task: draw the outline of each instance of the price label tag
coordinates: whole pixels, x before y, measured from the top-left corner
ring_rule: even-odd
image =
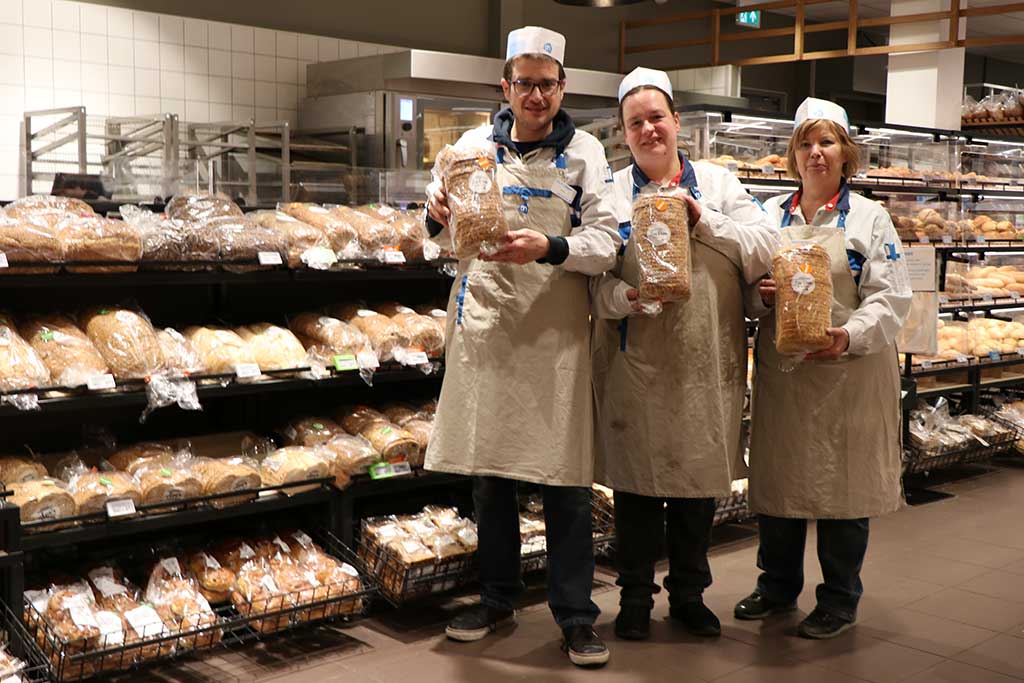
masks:
[[[337,371],[344,371],[359,370],[359,365],[356,356],[352,354],[343,354],[333,356],[333,362],[334,366]]]
[[[260,265],[281,265],[284,263],[279,252],[268,252],[262,251],[258,253],[258,261]]]
[[[8,268],[9,266],[8,259],[6,253],[0,251],[0,268]]]
[[[429,363],[429,359],[425,352],[421,350],[409,350],[403,357],[402,364],[412,366],[424,365]]]
[[[942,243],[945,244],[952,244],[953,240],[952,236],[948,235],[943,235],[942,238]]]
[[[988,356],[990,360],[995,361],[999,361],[1001,356],[1000,357],[1000,352],[995,350],[993,350],[989,352]]]
[[[939,295],[938,299],[941,306],[949,303],[950,301],[947,295]]]
[[[992,303],[994,300],[992,295],[988,293],[986,293],[982,295],[982,301],[985,303]]]
[[[957,364],[965,364],[969,363],[969,357],[963,354],[957,354],[956,359]]]
[[[918,241],[919,243],[924,244],[928,244],[930,243],[930,239],[926,234],[925,236],[921,236]]]
[[[768,175],[774,175],[777,169],[773,165],[769,164],[766,164],[761,167],[761,173]]]
[[[1020,293],[1016,292],[1010,292],[1009,294],[1009,298],[1014,301],[1018,301],[1020,298]]]
[[[922,360],[921,363],[921,367],[924,369],[930,369],[934,366],[933,365],[931,360]]]
[[[726,167],[730,172],[734,173],[738,172],[739,168],[738,162],[734,161],[729,161],[726,163]]]
[[[235,366],[237,379],[248,379],[258,377],[261,375],[261,370],[258,364],[254,363],[240,363]]]
[[[136,508],[133,500],[129,498],[128,499],[108,500],[106,503],[106,509],[109,519],[112,519],[131,516],[136,514]]]
[[[1018,348],[1016,351],[1018,357],[1024,357],[1024,348]]]
[[[115,380],[112,374],[107,373],[90,377],[87,381],[87,388],[92,391],[114,389],[116,385]]]
[[[378,463],[370,467],[370,478],[375,480],[411,474],[411,466],[405,461],[400,463]]]
[[[379,362],[377,357],[373,351],[359,351],[356,356],[357,362],[360,369],[375,369],[379,368]]]
[[[393,249],[385,249],[382,254],[384,263],[389,264],[402,264],[406,263],[405,255],[400,251]]]
[[[985,244],[986,241],[983,235],[976,235],[975,238],[975,242],[979,244]]]

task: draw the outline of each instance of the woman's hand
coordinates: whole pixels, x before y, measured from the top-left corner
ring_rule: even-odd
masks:
[[[634,312],[639,312],[641,309],[641,304],[639,301],[639,293],[637,288],[631,288],[626,291],[626,296]]]
[[[690,231],[698,223],[702,215],[702,208],[700,203],[691,196],[687,194],[684,197],[687,203]]]
[[[508,262],[521,265],[533,262],[548,255],[550,248],[550,242],[546,235],[530,229],[522,229],[507,232],[504,238],[504,244],[494,253],[487,255],[481,255],[481,260],[488,261]]]
[[[849,347],[850,340],[848,331],[841,327],[838,328],[829,328],[825,331],[832,337],[832,343],[830,347],[814,353],[808,354],[804,360],[837,360]]]
[[[765,278],[760,281],[758,285],[759,294],[765,306],[770,307],[775,306],[776,284],[774,280],[769,278]]]
[[[439,183],[438,186],[430,197],[428,204],[428,213],[431,218],[447,228],[449,227],[449,222],[450,210],[448,207],[446,193]]]

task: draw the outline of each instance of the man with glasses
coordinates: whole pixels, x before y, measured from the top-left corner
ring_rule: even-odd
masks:
[[[427,469],[474,476],[473,495],[479,534],[481,603],[459,614],[448,627],[447,635],[457,641],[476,641],[514,620],[513,601],[522,590],[517,480],[541,484],[548,551],[548,602],[563,635],[563,647],[573,664],[598,667],[609,660],[608,650],[591,627],[600,611],[591,599],[594,567],[591,525],[590,486],[593,479],[593,433],[588,276],[599,275],[614,265],[620,240],[613,212],[612,178],[601,143],[576,127],[561,107],[565,84],[563,35],[542,28],[527,27],[510,32],[502,88],[509,105],[490,125],[467,132],[457,144],[493,144],[509,233],[497,252],[462,261],[449,304],[446,368],[434,431],[426,457]],[[428,188],[430,234],[444,243],[450,214],[443,190],[435,184]]]

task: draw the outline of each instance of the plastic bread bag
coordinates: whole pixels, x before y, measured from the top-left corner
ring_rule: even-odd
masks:
[[[286,438],[286,445],[313,446],[322,445],[336,436],[346,434],[345,430],[336,422],[329,418],[318,416],[293,419],[279,431]]]
[[[366,335],[379,361],[384,363],[395,359],[395,351],[400,348],[408,347],[409,341],[402,329],[387,317],[367,308],[359,308],[347,321]],[[340,318],[345,320],[346,307],[331,307],[328,312]]]
[[[89,273],[132,272],[137,269],[143,253],[142,239],[138,230],[132,224],[122,221],[92,216],[85,218],[76,217],[63,219],[56,226],[56,235],[61,244],[65,261],[69,263],[91,261],[126,263],[126,265],[66,265],[68,272]]]
[[[289,267],[296,268],[305,265],[312,269],[325,270],[338,261],[327,236],[322,229],[304,222],[282,211],[258,211],[247,215],[263,227],[274,230],[282,236],[287,252],[287,263]]]
[[[424,460],[426,451],[433,433],[433,422],[420,419],[414,419],[408,421],[402,428],[416,441],[418,448],[418,453],[413,457],[406,457],[411,467],[422,467]]]
[[[388,422],[387,417],[382,413],[376,409],[365,405],[346,405],[339,408],[335,414],[335,418],[350,435],[358,435],[365,427],[374,422]]]
[[[139,482],[142,495],[142,505],[177,503],[202,496],[202,482],[192,467],[192,456],[176,456],[170,463],[149,462],[137,468],[135,475]]]
[[[508,227],[504,214],[502,194],[496,179],[496,164],[494,148],[490,145],[467,145],[461,146],[446,145],[438,155],[433,170],[436,179],[441,182],[447,194],[447,201],[451,214],[449,225],[453,252],[458,259],[474,258],[481,253],[492,253],[498,249],[508,231]]]
[[[162,214],[154,213],[135,205],[122,205],[119,211],[126,222],[134,226],[140,233],[142,244],[142,266],[157,270],[182,270],[189,271],[209,268],[218,258],[219,246],[214,236],[203,232],[199,223],[193,220],[183,220],[168,218]],[[146,262],[161,262],[152,264]]]
[[[64,260],[62,245],[52,224],[40,218],[12,217],[0,211],[0,250],[7,258],[10,267],[0,269],[0,275],[11,274],[34,274],[53,273],[59,271],[59,265],[21,265],[25,264],[58,264]]]
[[[159,558],[152,569],[145,593],[145,597],[171,633],[186,633],[176,643],[177,647],[189,650],[209,646],[220,641],[221,635],[220,629],[208,629],[217,623],[217,617],[206,598],[199,592],[197,584],[183,569],[182,560],[174,556]],[[201,629],[202,633],[189,633]]]
[[[391,320],[399,327],[404,336],[408,339],[409,345],[423,351],[431,356],[436,356],[442,353],[444,349],[444,335],[443,328],[434,318],[413,312],[403,312],[391,316]]]
[[[204,551],[197,551],[189,555],[186,561],[188,570],[196,582],[200,593],[212,604],[222,604],[230,601],[231,591],[235,581],[235,575],[233,571],[221,565],[219,561],[213,556]]]
[[[284,236],[272,229],[266,228],[245,216],[227,216],[207,219],[201,222],[200,229],[206,233],[211,234],[220,247],[219,258],[228,272],[248,272],[261,268],[260,254],[274,254],[279,259],[287,258],[287,248]]]
[[[168,633],[166,626],[151,606],[142,604],[141,590],[129,582],[117,568],[107,565],[91,569],[87,575],[96,595],[98,610],[97,617],[102,633],[103,647],[114,647],[137,643],[143,640],[160,638]],[[139,652],[133,652],[132,661],[152,659],[173,651],[173,643],[159,642],[143,647]],[[112,614],[117,616],[117,621],[105,617]]]
[[[339,259],[351,259],[357,257],[360,252],[356,229],[349,222],[330,210],[319,205],[307,203],[284,203],[278,205],[277,209],[298,220],[320,229],[326,237],[331,248]]]
[[[157,331],[156,335],[163,357],[165,366],[169,374],[176,376],[185,376],[202,373],[206,370],[201,358],[189,340],[185,338],[182,334],[173,328],[168,327]]]
[[[96,602],[88,583],[81,581],[70,585],[52,585],[43,619],[63,645],[66,651],[79,652],[95,650],[100,644],[101,631],[95,617]]]
[[[126,307],[111,306],[86,308],[78,317],[79,324],[102,357],[116,379],[143,379],[160,373],[164,370],[163,358],[154,328],[148,319],[141,313]]]
[[[0,391],[11,391],[49,386],[51,378],[48,369],[31,345],[19,335],[11,317],[0,312]]]
[[[254,543],[250,543],[248,539],[235,538],[221,541],[209,552],[221,565],[231,570],[237,575],[246,563],[257,558]]]
[[[5,681],[5,683],[21,683],[21,678],[17,675],[28,666],[25,662],[6,651],[6,644],[0,647],[0,681]]]
[[[340,360],[345,357],[351,357],[358,369],[371,371],[377,368],[380,361],[367,335],[355,327],[335,317],[313,312],[308,312],[292,317],[288,325],[305,347],[312,361],[325,365],[332,365],[342,370]]]
[[[637,287],[641,304],[688,301],[690,295],[691,277],[688,205],[682,193],[677,190],[642,195],[635,200],[633,207],[631,241],[635,247],[638,270]],[[660,306],[650,308],[649,313],[656,314],[660,312]]]
[[[13,201],[4,208],[5,213],[11,218],[20,219],[40,220],[53,227],[62,220],[68,217],[90,217],[96,215],[93,209],[85,202],[76,198],[46,195],[30,195]]]
[[[238,365],[255,363],[256,359],[249,345],[234,331],[226,327],[214,326],[190,326],[183,331],[183,335],[191,344],[199,356],[205,369],[212,374],[235,374]]]
[[[280,449],[268,455],[262,460],[260,472],[263,483],[268,486],[287,484],[312,479],[327,478],[329,474],[328,464],[316,449],[298,446],[289,446]]]
[[[41,463],[27,458],[15,456],[1,456],[0,461],[0,483],[9,484],[37,480],[48,476],[47,468]]]
[[[341,434],[320,445],[321,456],[328,462],[337,487],[343,489],[350,483],[352,477],[366,474],[371,466],[381,461],[381,456],[364,437]]]
[[[413,465],[419,460],[420,450],[419,443],[413,435],[404,429],[389,422],[374,421],[365,425],[360,431],[360,435],[367,439],[371,444],[381,455],[383,459],[389,462],[408,462]]]
[[[432,261],[440,258],[442,250],[439,245],[429,239],[429,235],[425,223],[426,210],[407,210],[398,212],[398,217],[393,221],[393,225],[398,235],[398,247],[407,260],[420,260]]]
[[[231,492],[239,492],[239,495],[219,497],[209,501],[209,505],[216,508],[223,508],[243,503],[255,499],[258,495],[257,491],[262,485],[259,462],[251,458],[240,455],[227,458],[194,458],[191,462],[191,470],[200,479],[202,487],[202,495],[209,496]]]
[[[173,197],[167,205],[165,211],[168,218],[189,222],[198,222],[221,217],[239,217],[243,215],[241,209],[225,195],[221,194],[199,193],[191,193],[187,192]]]
[[[265,559],[257,558],[245,562],[237,571],[236,585],[231,598],[236,609],[242,616],[249,616],[280,612],[287,608],[284,595],[274,579],[272,568]],[[252,627],[262,633],[270,633],[285,628],[289,621],[289,614],[281,614],[265,619],[258,619],[251,622]]]
[[[88,384],[90,380],[108,373],[109,369],[93,344],[69,317],[59,314],[50,314],[31,317],[23,321],[19,328],[20,334],[32,347],[49,372],[51,379],[56,385],[64,387],[75,387]]]
[[[395,403],[385,404],[382,408],[382,412],[385,417],[392,422],[400,426],[404,426],[409,421],[423,417],[421,413],[416,407],[406,403],[397,402]]]
[[[361,253],[364,257],[384,260],[383,252],[387,248],[398,250],[398,236],[394,227],[384,220],[348,207],[339,205],[330,207],[330,212],[353,227],[355,231]]]
[[[235,331],[247,344],[255,362],[264,370],[277,370],[303,368],[308,365],[307,351],[297,337],[289,329],[266,323],[257,323],[238,327]]]
[[[831,326],[832,287],[831,270],[831,260],[826,249],[816,243],[796,242],[777,251],[773,259],[772,276],[776,283],[775,340],[778,353],[785,355],[795,355],[811,353],[827,348],[833,343],[827,331]]]
[[[170,466],[178,456],[186,457],[190,454],[187,448],[178,450],[167,444],[151,442],[143,442],[119,449],[107,457],[105,464],[112,469],[136,475],[143,466],[158,466],[163,467]]]
[[[69,482],[69,492],[75,500],[78,508],[78,514],[82,515],[103,512],[108,500],[131,499],[136,507],[141,504],[141,491],[138,481],[129,474],[122,472],[104,472],[86,471],[80,473]]]

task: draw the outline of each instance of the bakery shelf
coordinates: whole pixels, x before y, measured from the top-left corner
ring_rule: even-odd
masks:
[[[918,449],[911,445],[907,451],[908,459],[904,464],[904,475],[911,474],[918,474],[960,465],[978,462],[1006,452],[1012,449],[1020,436],[1019,430],[1008,429],[1006,433],[996,438],[976,442],[958,449]]]
[[[718,525],[731,522],[737,522],[742,521],[750,517],[751,513],[748,504],[748,495],[746,490],[739,492],[733,491],[728,497],[720,498],[716,500],[716,507],[713,524]]]
[[[37,644],[33,641],[23,623],[7,604],[0,602],[0,632],[2,632],[2,641],[6,646],[9,653],[22,661],[26,665],[13,677],[6,677],[2,680],[11,683],[47,683],[52,680],[50,668]]]
[[[917,392],[918,398],[925,398],[942,396],[947,394],[956,393],[962,393],[966,391],[973,391],[975,387],[970,383],[962,383],[964,384],[941,385],[934,387],[918,388]]]

